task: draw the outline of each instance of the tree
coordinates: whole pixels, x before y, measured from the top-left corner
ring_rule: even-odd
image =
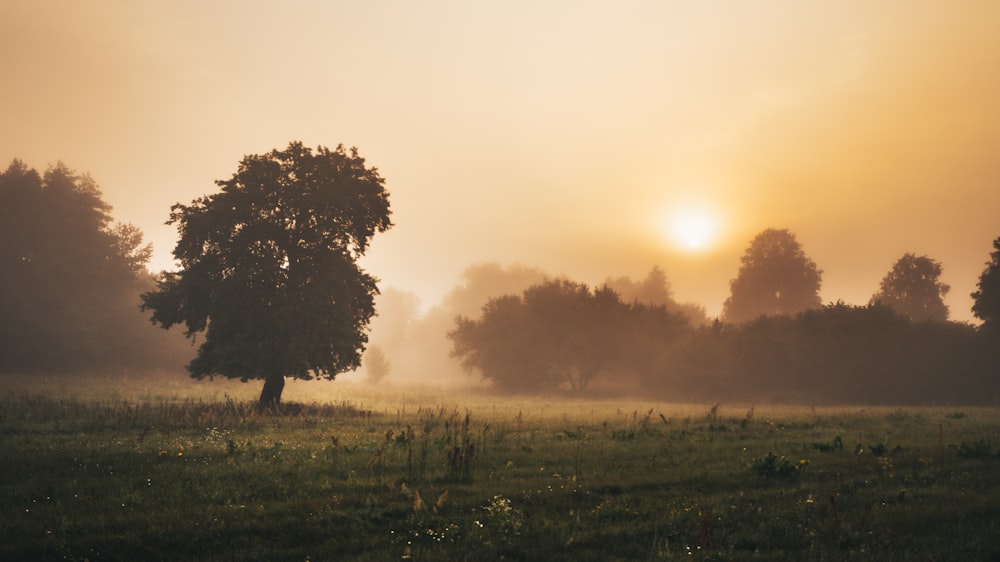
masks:
[[[139,368],[162,365],[164,345],[174,351],[170,337],[148,326],[139,310],[139,294],[149,277],[145,267],[152,247],[142,242],[142,232],[131,224],[115,223],[95,181],[87,175],[78,175],[60,162],[42,175],[16,159],[0,175],[0,313],[0,371],[78,371],[122,367]]]
[[[592,291],[586,285],[562,279],[557,279],[527,288],[522,296],[506,295],[492,299],[484,306],[481,320],[472,320],[460,315],[456,320],[456,328],[447,334],[454,344],[452,356],[460,359],[467,371],[477,370],[500,389],[517,392],[551,390],[563,387],[575,392],[583,392],[600,372],[616,360],[623,331],[621,318],[625,308],[615,292],[605,286]]]
[[[906,253],[897,261],[881,282],[878,290],[871,299],[872,304],[879,302],[890,307],[897,313],[917,322],[927,321],[942,322],[947,321],[949,310],[943,299],[950,289],[948,285],[938,281],[943,269],[940,263],[926,256],[917,256],[911,253]]]
[[[671,312],[664,303],[659,305],[634,302],[625,311],[626,321],[622,323],[626,328],[618,344],[621,349],[620,359],[623,366],[635,372],[641,387],[648,390],[664,386],[665,379],[670,379],[677,369],[676,358],[677,350],[691,338],[693,322],[683,312]]]
[[[1000,236],[993,241],[993,250],[990,255],[990,259],[981,275],[977,285],[978,289],[970,295],[975,300],[972,309],[973,314],[983,322],[982,328],[987,331],[1000,333],[996,330],[1000,327]]]
[[[366,383],[374,384],[379,384],[390,374],[392,366],[383,349],[380,345],[373,344],[368,347],[363,355],[363,363],[367,373]]]
[[[762,315],[792,315],[821,305],[819,294],[822,272],[804,253],[794,234],[786,229],[766,229],[755,237],[741,259],[741,266],[736,278],[730,282],[731,294],[724,303],[722,314],[723,319],[732,323],[746,322]]]
[[[516,295],[504,295],[490,299],[482,308],[482,317],[477,320],[460,315],[455,318],[455,328],[447,334],[454,344],[450,356],[459,359],[463,368],[468,372],[479,371],[484,378],[503,390],[516,392],[539,391],[552,383],[545,376],[544,367],[541,363],[536,339],[531,332],[531,327],[522,298]]]
[[[659,266],[654,266],[642,281],[637,282],[626,276],[615,279],[609,278],[603,283],[620,295],[620,299],[626,303],[637,303],[655,306],[663,306],[672,314],[678,314],[688,318],[692,325],[704,325],[708,323],[707,315],[703,306],[695,303],[679,303],[674,299],[671,285],[664,271]]]
[[[676,305],[673,296],[671,285],[664,271],[659,266],[654,266],[643,280],[637,282],[626,276],[615,279],[609,278],[605,281],[605,285],[616,291],[623,302],[636,302],[644,304],[657,306],[661,305],[670,306]]]
[[[278,405],[286,377],[334,379],[337,374],[358,367],[367,341],[366,328],[373,313],[378,281],[359,267],[356,260],[364,254],[373,235],[391,228],[389,202],[383,179],[375,168],[368,168],[354,147],[348,153],[342,145],[333,150],[320,146],[315,152],[295,141],[285,149],[244,157],[232,179],[216,182],[221,192],[196,199],[190,205],[174,204],[169,223],[177,225],[180,238],[173,252],[181,270],[161,274],[156,290],[143,295],[143,307],[153,311],[152,321],[164,327],[183,323],[188,338],[204,331],[204,338],[188,370],[194,378],[221,376],[244,380],[263,379],[260,406]]]
[[[130,271],[136,274],[146,273],[146,265],[152,257],[152,244],[143,244],[143,232],[137,227],[128,223],[117,223],[108,230],[113,239],[115,248],[125,267]]]

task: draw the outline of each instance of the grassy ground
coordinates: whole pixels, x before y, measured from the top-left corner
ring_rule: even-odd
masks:
[[[448,395],[436,390],[374,391],[361,385],[335,383],[320,387],[290,383],[282,415],[258,413],[250,404],[257,387],[166,379],[151,387],[146,379],[99,378],[85,391],[70,379],[16,379],[0,402],[0,560],[598,560],[1000,560],[999,410],[985,409],[752,407],[748,405],[679,405],[630,401],[571,401]]]

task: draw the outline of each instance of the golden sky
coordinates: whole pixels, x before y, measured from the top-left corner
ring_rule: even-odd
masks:
[[[39,170],[59,160],[98,181],[116,219],[137,224],[155,246],[154,270],[170,267],[176,231],[164,225],[170,206],[215,191],[214,179],[228,179],[243,155],[284,147],[293,139],[311,145],[354,145],[387,179],[396,227],[375,239],[364,264],[388,286],[415,292],[425,307],[437,303],[471,263],[522,263],[595,285],[609,276],[643,276],[654,264],[664,268],[680,301],[696,301],[717,315],[750,238],[767,227],[789,228],[824,273],[822,300],[865,304],[895,260],[908,251],[942,261],[953,319],[970,320],[970,297],[1000,228],[1000,1],[543,1],[286,1],[1,0],[0,5],[0,124],[0,164],[17,157]],[[708,223],[696,250],[674,239],[672,220]]]

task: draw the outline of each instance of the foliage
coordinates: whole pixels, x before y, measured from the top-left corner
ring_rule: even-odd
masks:
[[[643,280],[637,282],[626,276],[615,278],[608,278],[603,284],[617,293],[622,301],[626,303],[637,303],[655,307],[660,306],[665,307],[668,312],[685,316],[692,325],[698,326],[708,324],[708,319],[704,307],[693,303],[679,303],[675,300],[671,286],[665,272],[659,266],[654,266]]]
[[[481,319],[474,320],[459,316],[454,330],[448,333],[454,344],[452,355],[460,359],[467,370],[480,372],[502,390],[521,392],[551,391],[562,387],[574,392],[584,392],[599,375],[616,373],[624,369],[643,374],[663,351],[670,338],[687,328],[685,317],[668,313],[665,308],[641,304],[625,305],[614,291],[605,286],[592,291],[585,285],[560,278],[530,287],[520,296],[508,295],[492,299],[484,306]]]
[[[177,357],[185,356],[183,342],[149,327],[139,310],[139,293],[149,288],[151,282],[145,267],[152,250],[137,227],[124,223],[115,223],[96,183],[87,175],[78,175],[60,163],[41,174],[15,159],[0,176],[0,289],[0,371],[79,371],[106,368],[140,368],[174,366]]]
[[[659,266],[654,266],[643,280],[637,282],[627,277],[609,278],[605,281],[605,285],[615,291],[620,297],[623,302],[638,302],[650,305],[657,305],[672,306],[676,304],[671,285],[664,271]]]
[[[972,309],[973,314],[982,321],[984,330],[1000,335],[1000,236],[993,241],[993,250],[990,254],[990,259],[981,275],[977,285],[978,289],[970,295],[975,300]]]
[[[951,447],[956,451],[958,455],[964,458],[981,459],[990,459],[995,457],[1000,458],[1000,452],[995,456],[992,451],[992,446],[986,439],[980,439],[968,445],[965,441]]]
[[[620,303],[609,293],[605,313],[591,303],[596,295],[580,284],[562,281],[532,287],[522,296],[507,295],[490,300],[478,321],[459,316],[452,332],[453,352],[467,370],[478,370],[501,391],[543,393],[557,390],[628,393],[685,401],[747,400],[764,402],[898,404],[914,403],[993,404],[1000,395],[1000,381],[995,376],[998,355],[970,324],[950,322],[914,322],[881,301],[858,307],[837,302],[791,315],[765,315],[741,324],[716,323],[693,328],[682,315],[670,313],[665,306]]]
[[[743,418],[744,407],[719,407],[715,421],[705,419],[703,407],[629,401],[505,401],[494,398],[455,397],[463,406],[436,406],[441,396],[430,393],[387,400],[375,386],[344,390],[372,405],[374,411],[347,404],[286,403],[287,413],[269,416],[250,403],[167,398],[151,401],[86,401],[59,395],[16,394],[0,396],[0,446],[9,459],[0,482],[0,560],[390,560],[806,560],[991,560],[1000,555],[996,515],[1000,510],[992,457],[978,452],[997,435],[998,413],[991,409],[969,409],[963,420],[945,420],[943,410],[916,407],[899,416],[895,410],[830,408],[758,408],[752,419]],[[835,431],[864,443],[886,439],[905,446],[897,455],[853,454],[851,446],[817,454],[808,444]],[[615,436],[631,430],[650,407],[653,419],[664,419],[626,441]],[[476,444],[474,462],[461,466],[452,451],[467,440]],[[971,456],[956,454],[969,439]]]
[[[893,404],[920,403],[993,404],[1000,393],[1000,382],[995,378],[996,358],[970,325],[959,323],[914,323],[884,305],[853,306],[835,303],[792,316],[763,317],[737,326],[719,324],[699,330],[671,351],[670,358],[651,370],[658,374],[645,380],[646,391],[672,400],[728,400],[780,402]]]
[[[831,443],[818,442],[814,442],[812,446],[815,450],[825,453],[835,451],[844,451],[844,445],[841,435],[837,435]]]
[[[522,296],[507,295],[490,300],[478,321],[460,317],[449,336],[454,343],[453,356],[460,358],[465,369],[479,371],[501,391],[541,393],[557,390],[628,393],[687,401],[745,400],[771,402],[897,404],[916,403],[992,404],[1000,394],[1000,381],[995,378],[996,355],[969,324],[946,322],[914,322],[880,301],[859,307],[837,302],[793,315],[770,315],[737,325],[718,322],[695,328],[682,315],[670,313],[665,307],[640,304],[624,305],[609,292],[605,310],[593,305],[597,294],[578,284],[561,280],[533,287]]]
[[[879,302],[888,306],[898,313],[916,322],[928,321],[935,322],[947,321],[949,310],[943,299],[951,287],[939,281],[942,270],[940,263],[926,256],[917,256],[911,253],[906,253],[896,262],[880,283],[879,290],[872,296],[871,303]]]
[[[363,364],[367,373],[367,382],[374,384],[381,383],[390,373],[392,367],[381,345],[370,345],[365,351],[363,355]]]
[[[722,316],[729,323],[740,323],[752,320],[762,315],[789,315],[820,306],[819,292],[822,273],[813,261],[807,257],[795,236],[788,229],[765,229],[753,239],[741,259],[741,266],[736,278],[730,282],[731,294],[724,302]]]
[[[750,468],[753,473],[763,478],[787,478],[799,475],[804,468],[809,463],[804,460],[794,464],[786,459],[785,457],[776,455],[772,452],[768,452],[766,456],[753,459]]]
[[[675,370],[679,349],[689,343],[693,330],[688,316],[678,312],[672,312],[665,306],[648,305],[640,303],[632,303],[625,311],[626,316],[618,334],[621,350],[618,356],[618,368],[636,373],[640,387],[651,388],[656,380]]]
[[[609,320],[622,305],[611,291],[593,292],[585,285],[560,279],[532,286],[521,296],[505,296],[492,299],[484,306],[482,319],[478,321],[460,317],[456,320],[456,328],[448,334],[454,343],[453,356],[460,358],[467,369],[478,369],[499,387],[506,390],[536,390],[553,389],[565,384],[574,389],[583,390],[609,358],[613,347]]]
[[[367,340],[365,329],[374,312],[375,279],[355,263],[366,251],[370,237],[391,227],[388,197],[376,168],[367,168],[355,149],[319,147],[315,152],[294,141],[286,149],[244,157],[232,179],[216,182],[222,191],[173,207],[169,223],[177,225],[180,238],[173,252],[181,271],[163,273],[156,291],[143,294],[144,308],[153,310],[153,321],[165,327],[183,324],[189,337],[204,331],[204,339],[188,369],[195,378],[219,375],[230,378],[265,380],[260,402],[267,406],[279,402],[285,377],[333,379],[338,373],[358,367]]]

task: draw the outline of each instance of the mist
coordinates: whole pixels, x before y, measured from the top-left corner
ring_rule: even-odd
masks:
[[[376,301],[377,316],[371,322],[370,344],[383,348],[390,365],[390,374],[381,384],[396,384],[488,388],[488,384],[476,375],[464,372],[458,362],[451,357],[452,344],[446,334],[453,329],[457,316],[478,317],[482,308],[490,298],[507,294],[518,294],[551,276],[540,269],[519,265],[502,266],[496,262],[471,266],[464,271],[458,283],[439,303],[424,310],[416,294],[389,287],[382,290]],[[357,373],[357,377],[368,377],[363,365]]]
[[[563,381],[547,386],[516,386],[515,395],[655,398],[673,402],[737,402],[813,404],[993,404],[1000,395],[1000,387],[992,374],[998,359],[989,337],[972,324],[944,319],[933,321],[908,317],[899,301],[889,301],[884,294],[893,275],[888,272],[882,286],[871,287],[871,301],[851,305],[841,299],[787,314],[763,315],[745,322],[730,322],[708,315],[699,303],[677,301],[667,272],[654,265],[644,277],[610,276],[588,286],[594,295],[609,289],[627,315],[648,310],[661,315],[660,326],[641,319],[637,325],[602,320],[589,348],[628,338],[594,365],[595,377],[585,386],[577,387]],[[383,350],[391,368],[379,386],[429,386],[434,388],[506,394],[504,382],[489,376],[483,369],[463,367],[452,332],[462,323],[482,322],[487,308],[555,281],[569,278],[524,265],[504,266],[494,262],[470,266],[441,303],[423,310],[417,295],[389,287],[377,299],[378,315],[371,324],[370,345]],[[549,314],[519,327],[516,331],[527,332],[544,325],[543,331],[573,331],[576,326]],[[531,368],[532,356],[546,351],[526,352],[524,376],[544,378],[545,362]],[[936,281],[936,277],[926,280],[939,300],[949,289]],[[368,375],[364,366],[344,380],[365,380]],[[491,331],[494,345],[503,345],[505,334]],[[518,355],[527,343],[511,346],[509,354]],[[664,332],[663,321],[673,326]]]
[[[623,304],[645,301],[689,318],[693,335],[722,318],[744,247],[754,234],[772,226],[791,229],[823,274],[819,303],[866,307],[895,260],[908,252],[940,262],[949,322],[978,324],[970,299],[997,231],[1000,94],[1000,7],[994,3],[914,2],[728,5],[651,2],[477,5],[445,2],[394,6],[293,2],[282,9],[225,3],[138,4],[115,0],[96,6],[15,2],[0,7],[0,43],[13,55],[0,62],[8,86],[0,112],[7,134],[0,138],[0,161],[20,158],[39,166],[63,161],[94,174],[117,219],[137,226],[151,243],[150,272],[175,271],[176,229],[165,225],[171,205],[212,192],[240,158],[297,138],[309,145],[356,146],[387,180],[395,226],[375,239],[360,265],[381,282],[369,343],[384,350],[390,369],[384,383],[424,382],[481,388],[489,385],[450,356],[456,316],[477,320],[491,298],[522,293],[549,278],[616,290]],[[654,265],[664,273],[670,300],[641,294]],[[676,232],[701,220],[712,232]],[[365,368],[338,378],[364,381]],[[70,325],[50,318],[40,325]]]
[[[0,124],[0,254],[0,522],[0,560],[382,560],[921,559],[1000,560],[996,471],[1000,397],[1000,0],[546,0],[474,1],[0,0]]]
[[[62,160],[95,174],[121,220],[138,225],[153,244],[152,271],[173,269],[174,229],[164,225],[171,204],[204,195],[243,154],[265,151],[292,138],[315,144],[357,146],[387,177],[398,225],[374,243],[365,266],[386,285],[417,294],[424,310],[440,303],[470,263],[530,264],[594,284],[609,276],[642,277],[654,263],[667,270],[679,299],[699,303],[718,316],[743,245],[754,233],[774,224],[793,229],[827,273],[821,299],[864,303],[887,265],[904,252],[926,253],[943,262],[954,319],[971,321],[969,296],[983,264],[981,245],[993,238],[1000,197],[995,158],[1000,143],[998,5],[991,2],[909,2],[727,5],[631,1],[622,6],[592,2],[491,6],[445,2],[394,7],[296,2],[279,11],[258,4],[198,3],[142,4],[109,0],[98,8],[66,3],[58,10],[28,2],[5,3],[0,14],[0,43],[13,55],[0,62],[8,86],[0,112],[7,133],[0,141],[0,162],[19,157],[40,166]],[[663,233],[664,223],[689,204],[709,209],[718,219],[718,233],[698,251],[678,246]]]

